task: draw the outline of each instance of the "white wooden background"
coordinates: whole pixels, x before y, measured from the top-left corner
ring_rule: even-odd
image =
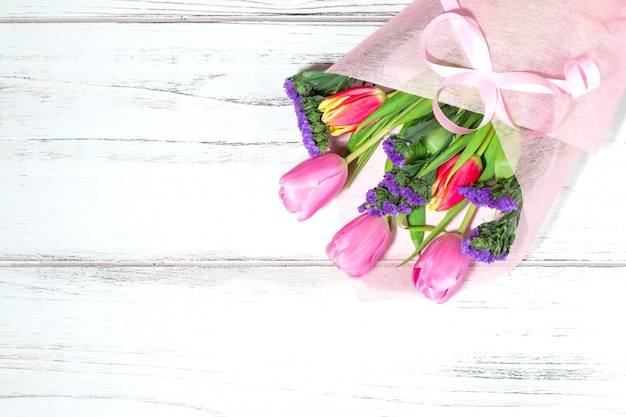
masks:
[[[329,265],[323,250],[339,223],[332,206],[302,224],[285,212],[277,196],[279,176],[306,156],[295,125],[292,108],[282,91],[283,78],[300,70],[327,67],[374,31],[410,1],[282,0],[151,0],[2,0],[0,4],[0,416],[418,416],[526,416],[537,411],[546,415],[609,416],[626,414],[626,343],[624,337],[626,259],[622,203],[626,133],[626,105],[621,106],[600,153],[581,156],[524,262],[508,275],[487,285],[469,281],[449,303],[439,306],[417,298],[360,303],[349,279]]]

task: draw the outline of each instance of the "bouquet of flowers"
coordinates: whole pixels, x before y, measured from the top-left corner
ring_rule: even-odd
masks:
[[[580,150],[595,152],[605,135],[626,83],[626,61],[621,51],[626,32],[620,3],[614,0],[602,0],[592,5],[585,1],[529,2],[464,0],[461,6],[456,0],[415,1],[326,72],[302,72],[286,79],[285,91],[294,104],[299,128],[310,157],[280,178],[280,196],[287,211],[299,213],[298,221],[305,220],[336,196],[345,226],[333,236],[325,251],[332,262],[357,282],[362,298],[376,298],[419,293],[439,303],[449,300],[467,276],[499,277],[521,261]]]

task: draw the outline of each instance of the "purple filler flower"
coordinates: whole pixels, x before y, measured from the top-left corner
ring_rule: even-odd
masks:
[[[376,191],[373,189],[371,189],[367,191],[366,196],[366,202],[370,204],[375,204],[377,201]]]
[[[401,196],[407,200],[407,202],[415,206],[420,206],[425,204],[426,203],[426,199],[424,197],[417,194],[410,188],[408,187],[402,187],[400,190],[400,196]]]
[[[469,256],[479,262],[490,264],[494,262],[506,259],[507,253],[495,254],[491,252],[490,248],[485,248],[484,251],[472,246],[472,239],[478,237],[479,233],[478,228],[473,228],[470,233],[469,239],[464,239],[461,243],[461,252],[464,254]]]
[[[387,156],[394,165],[402,167],[406,164],[405,158],[401,155],[395,150],[395,141],[391,138],[387,138],[383,143],[383,149]]]
[[[310,157],[316,157],[320,155],[320,150],[314,139],[313,132],[313,128],[306,114],[304,107],[301,102],[302,102],[303,97],[296,92],[294,83],[291,80],[287,79],[284,84],[284,88],[287,96],[293,101],[294,109],[296,114],[298,127],[302,135],[304,145]]]
[[[400,187],[396,181],[395,180],[395,175],[390,172],[386,172],[383,178],[383,182],[380,184],[385,186],[393,196],[399,196],[400,194]]]
[[[516,202],[512,200],[510,196],[504,196],[498,199],[494,199],[490,188],[488,187],[476,188],[470,185],[468,186],[462,186],[457,188],[458,192],[462,195],[471,203],[478,207],[484,207],[484,206],[498,210],[502,212],[509,212],[517,210],[518,206]]]
[[[291,80],[287,79],[284,84],[284,88],[286,93],[288,97],[289,98],[293,101],[300,98],[300,95],[296,92],[295,87],[295,85]]]
[[[471,240],[466,238],[461,244],[461,249],[462,253],[469,256],[477,261],[485,263],[490,264],[498,260],[503,260],[506,258],[506,254],[502,254],[496,255],[492,253],[489,248],[483,249],[485,250],[480,250],[472,246],[471,245]]]
[[[367,212],[370,215],[376,217],[380,217],[384,214],[374,206],[367,206],[366,204],[362,204],[357,208],[359,213],[363,213]]]
[[[382,212],[387,215],[394,216],[398,214],[397,206],[391,202],[389,201],[384,201],[382,204]]]

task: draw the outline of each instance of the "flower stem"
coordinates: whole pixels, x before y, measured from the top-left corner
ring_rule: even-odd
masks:
[[[375,134],[358,148],[354,151],[349,154],[344,158],[347,165],[352,162],[382,139],[388,132],[386,129],[381,129],[382,134]]]
[[[490,129],[486,135],[478,150],[476,151],[476,155],[480,157],[484,153],[491,142],[491,141],[495,135],[495,130],[492,125],[490,125]]]
[[[434,226],[429,226],[423,225],[425,226],[411,226],[403,227],[404,230],[413,231],[426,232],[430,232],[434,230]]]
[[[347,164],[351,163],[370,148],[375,145],[386,136],[389,132],[395,128],[405,115],[421,103],[422,100],[417,100],[400,112],[386,124],[375,132],[371,137],[355,150],[349,154],[344,158]]]
[[[459,225],[458,233],[462,235],[464,235],[468,227],[472,220],[477,209],[477,208],[478,207],[471,203],[467,210],[463,220],[460,226]]]
[[[465,199],[459,203],[448,210],[446,214],[442,220],[434,227],[422,242],[415,250],[412,254],[401,263],[397,266],[399,267],[403,266],[416,256],[433,240],[441,233],[444,229],[469,202]]]

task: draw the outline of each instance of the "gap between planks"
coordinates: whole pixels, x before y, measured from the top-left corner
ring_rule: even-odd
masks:
[[[77,23],[81,24],[90,23],[130,23],[157,24],[170,23],[174,24],[187,23],[227,23],[236,24],[240,23],[277,24],[311,23],[336,25],[345,24],[356,24],[385,23],[396,14],[383,15],[377,14],[368,15],[324,14],[263,14],[246,16],[200,15],[192,15],[178,14],[174,15],[114,16],[92,17],[34,17],[0,18],[0,24],[60,24]]]
[[[102,268],[147,268],[151,267],[166,268],[235,268],[246,267],[250,268],[307,267],[334,267],[330,261],[316,260],[220,260],[198,261],[102,261],[74,260],[30,261],[26,260],[20,261],[0,260],[0,269],[5,268],[48,268],[52,267],[67,268],[83,268],[87,267]],[[555,260],[545,260],[541,261],[522,261],[515,268],[525,267],[560,268],[626,268],[626,262],[617,262],[613,263],[601,262],[567,261]]]

